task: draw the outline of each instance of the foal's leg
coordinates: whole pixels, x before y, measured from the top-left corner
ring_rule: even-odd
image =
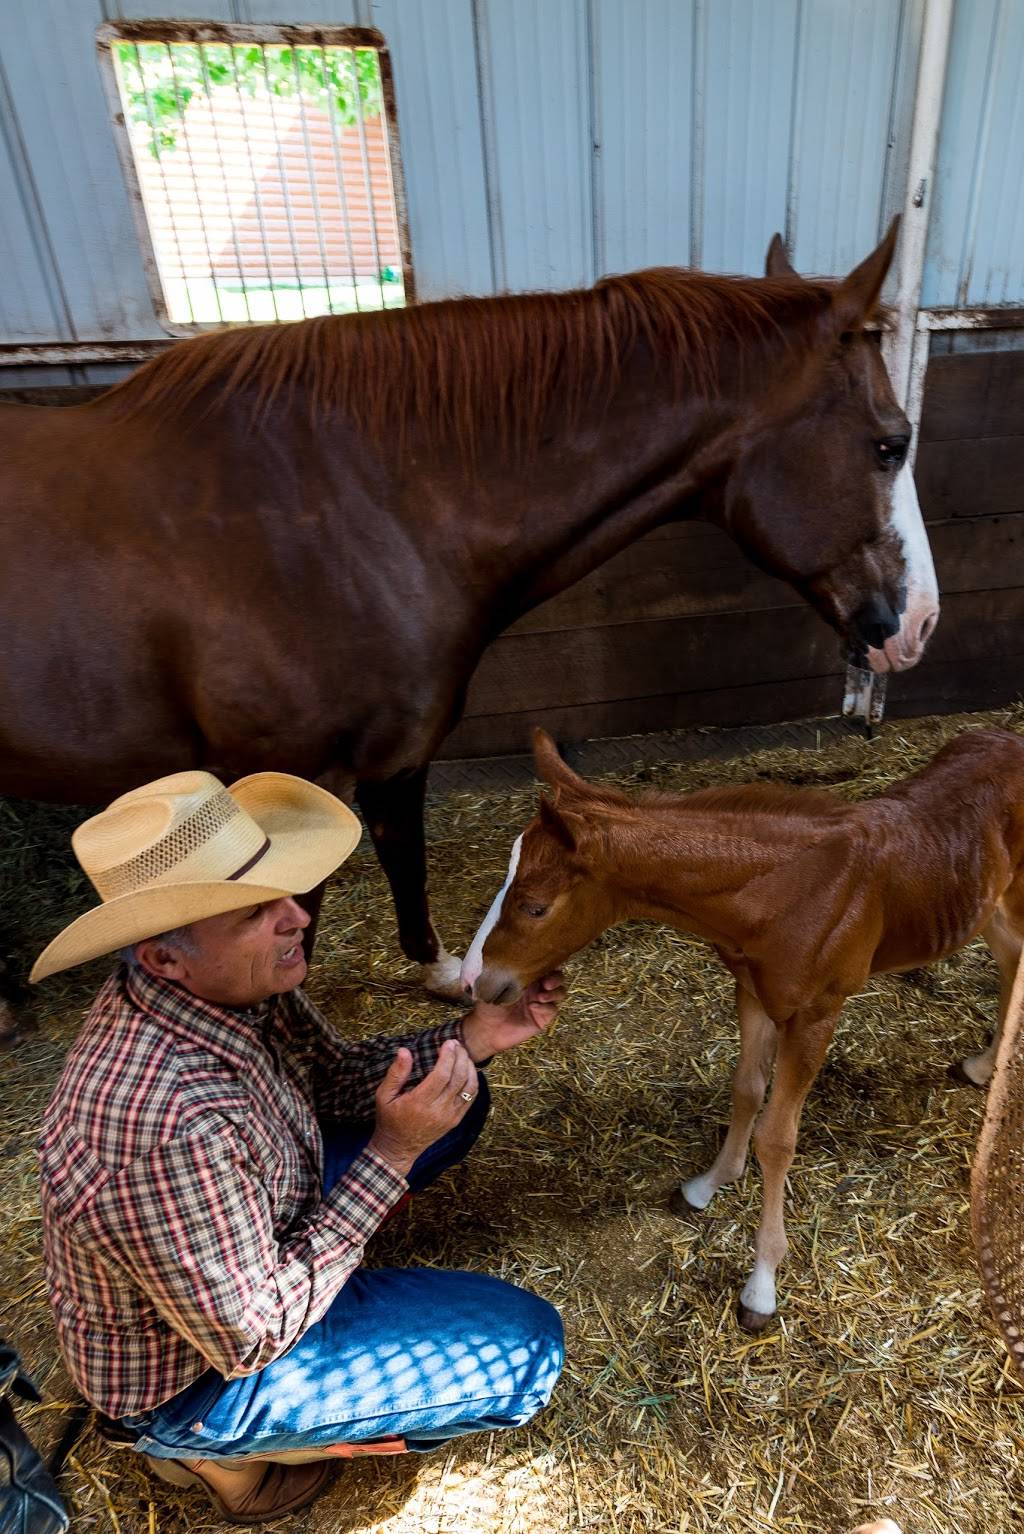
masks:
[[[464,999],[460,983],[460,961],[445,950],[431,922],[427,894],[427,877],[424,820],[424,805],[427,767],[415,773],[381,782],[359,782],[355,795],[365,817],[380,862],[389,882],[395,905],[401,945],[406,956],[422,966],[421,975],[427,989],[434,995],[453,1000]]]
[[[696,1211],[704,1210],[721,1186],[740,1177],[745,1169],[750,1139],[755,1119],[764,1101],[777,1043],[777,1029],[754,995],[737,982],[736,1001],[741,1037],[740,1051],[732,1086],[732,1114],[726,1136],[718,1155],[709,1170],[683,1184],[681,1192],[683,1204]]]
[[[776,1309],[775,1273],[787,1250],[784,1217],[785,1182],[795,1151],[798,1127],[804,1101],[823,1062],[834,1030],[837,1014],[804,1018],[798,1013],[780,1028],[775,1078],[769,1101],[754,1134],[754,1148],[762,1170],[764,1187],[762,1215],[758,1231],[754,1266],[740,1297],[738,1309],[739,1322],[748,1331],[759,1332],[771,1321]]]
[[[977,1055],[965,1058],[960,1064],[958,1075],[974,1086],[986,1087],[991,1079],[1022,948],[1022,936],[998,908],[982,934],[998,966],[1000,975],[1000,995],[997,1027],[987,1048]]]

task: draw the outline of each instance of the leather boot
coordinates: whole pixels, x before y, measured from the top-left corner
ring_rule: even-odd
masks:
[[[220,1519],[236,1525],[251,1526],[269,1522],[307,1506],[327,1488],[337,1473],[337,1464],[329,1462],[295,1466],[253,1461],[231,1467],[231,1480],[238,1476],[238,1492],[226,1488],[224,1472],[229,1469],[229,1461],[183,1460],[145,1456],[149,1466],[159,1478],[180,1487],[197,1486],[205,1490]],[[211,1478],[210,1471],[215,1464],[217,1473]],[[216,1478],[216,1489],[210,1482]]]

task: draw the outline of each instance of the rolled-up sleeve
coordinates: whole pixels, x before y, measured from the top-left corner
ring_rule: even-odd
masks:
[[[405,1180],[372,1151],[360,1153],[331,1193],[284,1239],[275,1238],[270,1200],[236,1132],[228,1125],[223,1132],[173,1140],[119,1172],[98,1194],[84,1223],[103,1258],[131,1278],[175,1331],[187,1339],[226,1379],[255,1372],[286,1352],[325,1312],[361,1259],[365,1242],[408,1188]]]

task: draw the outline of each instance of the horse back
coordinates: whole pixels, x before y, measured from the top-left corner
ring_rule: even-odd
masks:
[[[884,876],[885,926],[873,969],[877,971],[915,967],[950,955],[981,932],[997,908],[1024,876],[1024,738],[1002,729],[966,731],[947,744],[921,771],[877,799],[859,807],[870,822]]]
[[[954,953],[986,926],[999,904],[1008,902],[1024,918],[1024,738],[1006,730],[966,731],[941,750],[920,772],[874,799],[850,805],[823,826],[823,833],[745,893],[749,940],[744,946],[744,961],[766,1010],[779,1022],[806,1007],[829,1010],[863,987],[872,973],[915,968]]]

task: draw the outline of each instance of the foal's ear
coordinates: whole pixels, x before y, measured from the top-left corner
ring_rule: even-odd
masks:
[[[837,286],[833,295],[833,312],[835,328],[840,333],[860,330],[872,316],[894,255],[901,217],[895,215],[881,244]]]
[[[533,754],[538,777],[552,787],[570,789],[578,792],[587,792],[589,786],[563,760],[552,737],[540,727],[535,727],[533,731]]]
[[[575,853],[577,849],[577,839],[570,822],[570,818],[559,811],[549,797],[541,795],[539,802],[539,816],[542,826],[552,835],[570,852]]]
[[[780,233],[776,232],[771,239],[766,256],[765,267],[765,276],[771,278],[787,277],[799,278],[799,274],[791,264],[788,257],[783,239]]]

